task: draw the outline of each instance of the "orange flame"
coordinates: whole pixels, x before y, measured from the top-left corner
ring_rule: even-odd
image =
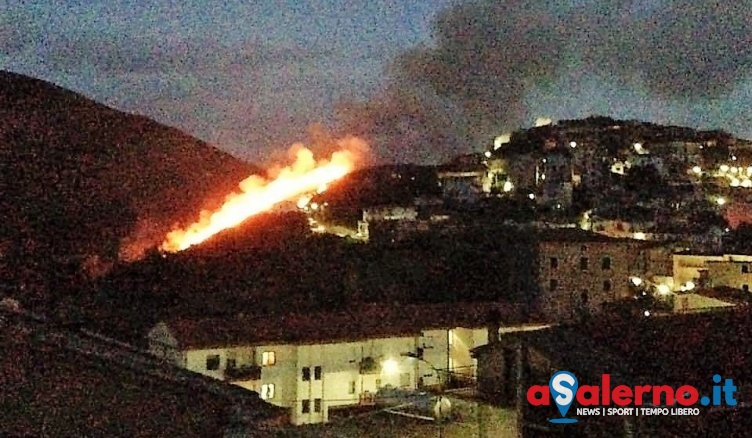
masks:
[[[345,149],[333,153],[329,160],[316,161],[312,152],[301,145],[295,146],[292,151],[295,155],[294,163],[286,167],[276,170],[274,179],[268,180],[256,175],[249,176],[239,184],[240,191],[229,195],[222,206],[213,212],[203,210],[198,221],[182,229],[176,229],[168,233],[160,249],[167,252],[178,252],[203,242],[221,231],[237,226],[250,217],[269,210],[281,202],[294,199],[304,194],[311,193],[341,178],[354,169],[357,151],[352,146],[365,147],[357,138],[339,142]]]

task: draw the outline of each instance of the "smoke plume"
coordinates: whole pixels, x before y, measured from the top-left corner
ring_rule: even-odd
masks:
[[[532,118],[548,114],[529,114],[525,97],[536,89],[547,88],[550,94],[565,95],[574,91],[555,87],[563,79],[571,84],[606,76],[618,90],[641,88],[652,97],[670,102],[713,102],[729,94],[749,75],[752,68],[752,0],[719,3],[705,0],[617,0],[606,2],[587,0],[544,2],[536,0],[508,0],[504,1],[479,1],[458,5],[440,14],[434,22],[433,45],[414,48],[397,59],[389,71],[390,86],[370,101],[343,104],[340,113],[343,123],[355,134],[367,136],[383,155],[396,157],[398,161],[429,162],[477,149],[500,133],[532,123]]]

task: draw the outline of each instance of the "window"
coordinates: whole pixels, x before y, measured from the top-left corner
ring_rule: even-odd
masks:
[[[355,394],[356,390],[356,383],[355,381],[351,381],[350,380],[348,393],[351,394]]]
[[[265,400],[273,399],[275,394],[275,385],[273,384],[263,384],[261,388],[261,398]]]
[[[209,370],[218,370],[220,365],[220,356],[218,355],[208,355],[206,358],[206,369]]]
[[[232,369],[236,368],[237,364],[236,359],[234,358],[229,358],[227,359],[226,368],[228,369]]]
[[[302,380],[305,381],[310,381],[311,376],[310,367],[303,367],[302,370]]]
[[[586,245],[582,245],[580,249],[582,251],[587,251],[587,247]]]
[[[304,414],[310,413],[310,400],[302,400],[301,405],[301,412]]]
[[[611,280],[604,280],[603,283],[603,291],[607,292],[611,291],[612,285]]]
[[[558,258],[555,257],[551,257],[550,260],[550,268],[552,269],[556,269],[558,266]]]
[[[558,281],[555,279],[550,279],[549,283],[549,287],[550,291],[554,291],[557,289],[558,285]]]
[[[749,273],[749,265],[743,264],[741,267],[741,272],[744,273]]]
[[[587,305],[589,300],[589,295],[587,291],[582,291],[580,297],[580,298],[582,305]]]
[[[314,369],[314,380],[321,380],[322,374],[322,367],[320,366],[316,366]]]
[[[322,399],[320,398],[316,398],[314,401],[314,412],[319,413],[321,412],[322,406]]]
[[[580,260],[580,269],[583,270],[587,270],[588,268],[588,258],[586,257],[581,257]]]
[[[411,382],[410,375],[411,377],[410,373],[401,373],[400,376],[400,387],[401,387],[405,388],[410,386]]]
[[[610,270],[611,268],[611,258],[607,256],[602,258],[602,262],[601,264],[602,270]]]
[[[748,293],[749,293],[749,286],[748,284],[744,284],[743,286],[742,284],[742,288],[743,292]]]
[[[276,362],[276,356],[275,352],[271,351],[266,351],[262,353],[262,365],[265,366],[270,366],[275,364]]]

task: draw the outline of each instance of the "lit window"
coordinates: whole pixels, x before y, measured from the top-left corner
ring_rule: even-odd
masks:
[[[447,342],[449,346],[453,345],[454,341],[453,339],[454,335],[453,330],[448,330],[447,335]]]
[[[310,400],[302,400],[301,405],[301,412],[304,414],[310,413]]]
[[[322,367],[320,366],[316,366],[314,369],[314,380],[321,380],[322,374]]]
[[[261,388],[261,398],[265,400],[273,399],[275,394],[275,385],[273,384],[263,384]]]
[[[311,375],[310,369],[309,367],[306,367],[302,368],[302,380],[305,381],[310,381]]]
[[[218,355],[208,355],[206,358],[206,369],[209,370],[218,370],[220,365],[220,356]]]
[[[611,268],[611,258],[607,256],[608,257],[603,257],[602,262],[602,270],[610,270]]]
[[[321,412],[322,406],[322,399],[320,398],[316,398],[314,401],[314,412],[318,413]]]
[[[266,351],[262,353],[262,365],[265,366],[270,366],[275,364],[276,362],[276,356],[275,352],[271,351]]]

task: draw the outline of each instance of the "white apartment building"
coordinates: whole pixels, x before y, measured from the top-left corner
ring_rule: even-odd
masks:
[[[486,321],[478,305],[472,310],[454,305],[428,316],[432,306],[403,306],[397,311],[368,309],[356,316],[343,313],[289,318],[283,321],[238,318],[233,320],[178,320],[159,323],[148,334],[150,352],[195,372],[230,382],[259,393],[264,400],[289,409],[292,424],[326,423],[331,409],[362,404],[372,404],[379,389],[389,387],[412,390],[447,383],[449,376],[475,378],[475,359],[471,358],[470,350],[487,342]],[[455,317],[445,318],[446,313],[453,313]]]

